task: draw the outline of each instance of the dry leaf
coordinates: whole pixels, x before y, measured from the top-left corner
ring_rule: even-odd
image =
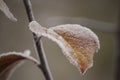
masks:
[[[9,19],[13,21],[17,21],[17,20],[14,16],[10,11],[6,4],[3,0],[0,0],[0,9]]]
[[[94,33],[89,29],[80,25],[75,24],[71,24],[61,25],[54,27],[48,29],[40,26],[36,21],[32,21],[29,25],[31,31],[35,33],[38,37],[43,36],[44,36],[56,42],[61,47],[64,54],[72,64],[76,66],[80,71],[83,75],[85,73],[88,68],[92,67],[93,63],[93,56],[96,51],[98,51],[98,50],[100,47],[99,41],[97,35]]]
[[[16,52],[12,52],[4,53],[0,55],[0,80],[8,80],[11,75],[15,69],[17,67],[21,64],[22,64],[25,59],[26,61],[26,59],[31,61],[37,64],[39,64],[39,62],[37,60],[30,56],[30,52],[31,51],[27,50],[25,51],[23,52],[25,53]]]

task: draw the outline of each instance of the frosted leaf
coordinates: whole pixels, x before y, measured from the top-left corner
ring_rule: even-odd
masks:
[[[61,25],[49,28],[49,29],[44,28],[39,25],[36,21],[32,21],[29,25],[31,31],[38,35],[39,37],[42,36],[46,37],[56,42],[61,48],[64,54],[71,63],[77,67],[80,71],[80,72],[84,74],[88,68],[92,67],[93,63],[93,56],[95,52],[97,52],[100,47],[99,41],[97,35],[94,33],[89,29],[80,25],[74,24],[69,24]]]
[[[38,65],[39,64],[40,64],[37,60],[30,56],[30,52],[31,51],[27,50],[25,51],[23,52],[25,53],[16,52],[12,52],[4,53],[0,54],[0,80],[8,80],[10,76],[11,76],[13,72],[16,68],[17,67],[25,61],[23,60],[29,60],[33,62]]]
[[[10,11],[6,4],[3,0],[0,0],[0,9],[9,19],[13,21],[17,21],[17,20],[14,16]]]

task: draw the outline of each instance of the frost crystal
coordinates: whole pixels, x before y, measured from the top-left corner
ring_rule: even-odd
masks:
[[[92,67],[93,63],[93,56],[94,54],[100,47],[99,41],[97,35],[94,33],[89,29],[80,25],[74,24],[69,24],[61,25],[49,28],[49,29],[44,28],[39,25],[36,21],[32,21],[29,25],[31,31],[35,33],[36,35],[40,36],[44,36],[56,42],[61,48],[64,54],[71,63],[77,67],[80,71],[80,72],[84,74],[88,68]]]
[[[0,9],[9,19],[13,21],[17,21],[17,20],[14,16],[10,11],[6,4],[3,0],[0,0]]]

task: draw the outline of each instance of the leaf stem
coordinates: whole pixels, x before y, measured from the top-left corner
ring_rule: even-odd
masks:
[[[46,79],[47,80],[53,80],[50,70],[48,64],[45,54],[43,48],[41,41],[38,41],[39,38],[33,33],[32,32],[34,40],[35,41],[36,49],[38,53],[40,60],[41,64],[38,66],[41,70],[43,72],[44,76]],[[23,1],[26,11],[28,18],[29,22],[36,20],[35,19],[33,14],[32,7],[31,0],[23,0]]]

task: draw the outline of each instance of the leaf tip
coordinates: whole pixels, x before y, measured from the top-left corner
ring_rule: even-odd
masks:
[[[12,21],[16,22],[17,20],[14,16],[10,11],[8,7],[4,1],[2,0],[0,0],[0,10]]]

